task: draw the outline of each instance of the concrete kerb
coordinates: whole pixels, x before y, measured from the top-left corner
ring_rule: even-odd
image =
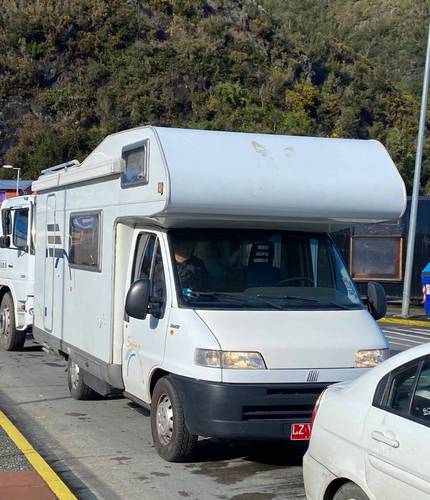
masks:
[[[28,461],[34,469],[44,481],[57,498],[61,500],[77,500],[75,496],[61,479],[48,464],[32,446],[19,430],[15,426],[0,409],[0,426],[5,432],[18,449],[22,452]]]
[[[411,326],[429,328],[430,330],[430,321],[420,320],[407,319],[394,317],[385,317],[379,320],[378,319],[378,323],[385,324],[397,324]]]

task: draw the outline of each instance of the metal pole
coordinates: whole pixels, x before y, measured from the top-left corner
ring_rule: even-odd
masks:
[[[19,188],[20,174],[20,170],[22,169],[18,168],[17,169],[17,175],[16,192],[16,196],[20,195],[19,194]]]
[[[402,317],[409,317],[410,296],[412,272],[414,254],[418,201],[420,186],[421,168],[423,149],[425,128],[427,108],[427,102],[429,82],[430,64],[430,23],[429,26],[426,57],[421,105],[416,157],[415,162],[415,167],[412,197],[410,211],[409,227],[404,282],[402,308]]]

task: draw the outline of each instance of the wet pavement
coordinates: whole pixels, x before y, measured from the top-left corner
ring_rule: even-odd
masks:
[[[70,398],[66,383],[66,364],[56,355],[43,353],[37,345],[29,344],[23,352],[11,353],[0,351],[0,408],[4,409],[32,444],[81,500],[93,498],[170,500],[174,498],[202,499],[264,500],[281,499],[301,500],[305,498],[302,479],[301,464],[305,448],[281,443],[271,446],[260,443],[248,443],[238,444],[211,439],[200,440],[194,462],[185,464],[167,463],[158,456],[153,447],[148,412],[124,398],[101,399],[90,401],[76,401]]]
[[[0,408],[4,409],[27,438],[81,500],[94,498],[170,500],[174,498],[241,500],[305,500],[301,465],[305,447],[281,442],[271,445],[260,443],[234,443],[211,439],[201,439],[194,462],[185,464],[167,463],[158,456],[153,448],[148,411],[123,398],[99,399],[92,401],[75,401],[69,395],[66,382],[66,362],[53,354],[45,354],[35,343],[29,343],[23,352],[9,353],[0,350]],[[386,332],[394,353],[430,339],[429,331],[408,330],[404,325],[380,325]],[[19,466],[25,467],[25,462],[5,447],[4,451]]]

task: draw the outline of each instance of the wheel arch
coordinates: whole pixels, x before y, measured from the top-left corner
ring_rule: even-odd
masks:
[[[2,284],[0,287],[0,303],[5,295],[9,292],[12,298],[14,312],[15,324],[18,325],[19,321],[17,307],[18,301],[14,291],[13,287],[8,285],[9,284]]]
[[[13,299],[13,294],[10,288],[6,285],[1,285],[0,288],[0,303],[6,293],[11,293]]]
[[[13,303],[13,312],[15,320],[15,324],[18,325],[18,321],[17,302],[17,298],[15,295],[13,288],[7,285],[1,285],[0,288],[0,304],[3,299],[4,296],[8,293],[11,295]]]
[[[354,483],[354,482],[346,478],[337,478],[331,482],[328,486],[324,494],[324,500],[333,500],[334,496],[339,489],[340,487],[349,482]]]
[[[152,372],[150,380],[149,389],[149,395],[151,399],[152,397],[153,391],[157,382],[162,378],[170,374],[169,372],[164,370],[160,368],[157,368]]]

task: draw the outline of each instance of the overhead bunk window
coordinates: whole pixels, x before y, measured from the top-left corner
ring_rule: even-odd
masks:
[[[70,266],[91,271],[100,271],[100,212],[88,212],[84,213],[79,213],[71,214],[70,218],[69,241],[69,262]]]
[[[144,184],[148,183],[149,143],[148,139],[134,144],[126,146],[122,149],[122,157],[125,162],[125,167],[121,177],[121,187],[127,187]]]
[[[397,236],[371,236],[367,237],[356,236],[351,237],[350,266],[351,276],[357,281],[361,280],[365,281],[369,280],[392,281],[401,281],[402,277],[402,238]]]

